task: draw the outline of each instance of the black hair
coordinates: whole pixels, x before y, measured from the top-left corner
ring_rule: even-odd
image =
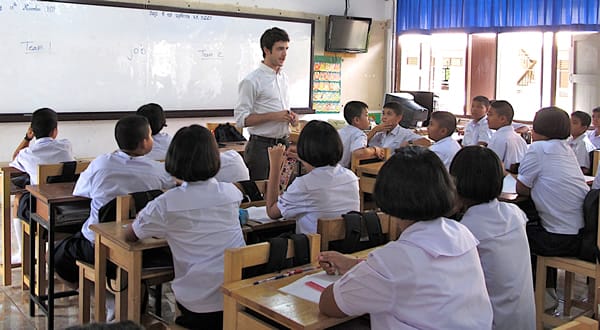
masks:
[[[433,220],[440,217],[448,215],[453,211],[456,194],[455,186],[440,158],[434,152],[422,147],[412,146],[397,149],[395,153],[381,168],[377,176],[374,192],[376,204],[384,212],[395,217],[406,220],[421,221]]]
[[[136,114],[146,117],[151,127],[152,135],[155,135],[159,133],[163,127],[167,126],[165,116],[163,109],[159,104],[153,103],[149,103],[142,106],[137,109]]]
[[[220,156],[216,140],[211,132],[206,128],[196,124],[179,129],[173,138],[169,146],[166,156],[165,167],[166,171],[174,177],[189,182],[202,181],[207,180],[215,176],[218,172],[220,168]]]
[[[134,150],[138,148],[141,142],[149,136],[149,125],[148,121],[145,117],[138,115],[129,115],[120,119],[115,126],[115,138],[120,149],[123,150]]]
[[[271,51],[274,44],[279,41],[289,42],[290,40],[288,35],[286,31],[277,27],[273,27],[273,28],[266,30],[262,35],[260,39],[260,43],[263,59],[266,55],[264,49],[265,47]]]
[[[588,127],[591,125],[591,120],[592,120],[591,116],[587,113],[582,111],[576,111],[572,113],[571,116],[572,117],[578,118],[582,125]]]
[[[512,122],[514,115],[514,110],[512,106],[508,101],[502,100],[496,100],[491,103],[491,107],[493,107],[498,116],[502,116],[506,117],[509,123],[513,123]]]
[[[40,108],[33,112],[31,122],[31,127],[35,137],[38,138],[49,137],[51,133],[57,126],[58,119],[57,114],[55,111],[49,108]]]
[[[503,185],[504,172],[501,161],[495,152],[483,146],[467,146],[458,151],[454,157],[449,169],[450,173],[454,178],[458,195],[464,199],[471,201],[475,204],[479,204],[489,202],[496,198],[501,194]]]
[[[472,102],[479,102],[483,104],[484,106],[489,107],[491,103],[490,104],[490,100],[487,97],[480,95],[476,96],[472,99]]]
[[[457,124],[456,116],[450,112],[444,111],[436,111],[431,113],[431,120],[435,120],[441,128],[447,128],[447,133],[444,137],[450,136],[455,132]]]
[[[592,109],[592,113],[600,113],[600,106],[598,107],[596,107]]]
[[[344,107],[344,117],[346,121],[349,125],[353,125],[353,119],[362,115],[363,110],[368,109],[368,107],[366,103],[359,101],[349,101]]]
[[[549,139],[567,139],[570,135],[570,122],[569,115],[559,107],[552,106],[550,107],[546,107],[539,110],[535,114],[532,126],[533,131]]]
[[[403,115],[404,111],[404,109],[400,103],[393,101],[392,101],[384,104],[383,109],[387,109],[386,108],[390,109],[398,116],[399,116]]]
[[[317,120],[311,120],[302,130],[299,137],[297,147],[298,157],[309,164],[314,167],[328,166],[334,166],[341,160],[343,152],[343,145],[336,129],[330,124],[326,122]]]

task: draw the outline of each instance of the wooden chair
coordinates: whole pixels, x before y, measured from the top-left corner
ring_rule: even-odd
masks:
[[[355,173],[357,173],[357,167],[360,165],[364,164],[380,162],[384,162],[391,157],[393,153],[391,149],[389,148],[385,148],[385,154],[384,159],[375,158],[361,159],[357,158],[353,155],[352,154],[351,160],[351,164],[350,169]]]
[[[595,150],[591,152],[592,154],[592,169],[591,167],[592,172],[592,176],[596,176],[597,174],[598,168],[600,161],[600,150]]]
[[[584,316],[580,316],[574,320],[557,327],[553,329],[557,330],[597,330],[599,325],[597,320],[592,319]]]
[[[13,186],[11,179],[12,177],[23,174],[22,172],[7,165],[0,168],[0,174],[2,183],[0,186],[0,195],[2,199],[0,202],[1,215],[0,224],[0,230],[2,234],[2,249],[0,263],[0,285],[9,286],[12,284],[12,270],[13,266],[11,261],[12,257],[12,219],[16,219],[16,213],[18,202],[24,190]],[[11,195],[15,196],[14,201],[16,202],[11,203]]]
[[[90,322],[90,305],[92,288],[95,281],[95,272],[94,265],[80,261],[76,261],[79,268],[79,311],[78,318],[80,323],[83,324]],[[157,286],[157,291],[156,308],[157,314],[160,314],[160,307],[161,301],[160,297],[162,290],[162,283],[171,281],[174,277],[174,269],[151,269],[142,271],[142,280],[149,286]],[[129,220],[130,211],[134,209],[134,202],[132,196],[128,195],[125,195],[116,197],[117,205],[117,213],[116,222],[120,224],[125,220]],[[121,272],[117,272],[117,278],[116,283],[121,283]],[[117,298],[125,298],[126,294],[122,293],[117,293]],[[117,308],[124,305],[126,301],[118,301]]]
[[[224,261],[224,284],[242,280],[242,272],[244,268],[265,264],[268,262],[270,245],[268,241],[239,248],[233,248],[225,250]],[[243,312],[243,306],[237,304],[235,300],[225,294],[224,299],[224,329],[273,329],[275,328],[249,314]],[[320,249],[320,236],[317,234],[309,234],[310,260],[311,264],[317,263]],[[295,255],[293,241],[288,240],[288,248],[287,257],[290,258]]]
[[[572,306],[579,306],[585,308],[591,308],[596,314],[600,296],[600,291],[598,285],[600,282],[600,264],[567,257],[551,257],[537,256],[535,297],[536,311],[536,319],[537,329],[543,329],[544,325],[557,326],[563,324],[565,321],[559,318],[544,313],[544,301],[546,285],[546,269],[549,267],[565,270],[565,284],[564,295],[565,301],[563,314],[568,315]],[[574,274],[579,274],[590,278],[590,283],[594,282],[593,289],[593,299],[592,304],[575,301],[572,298],[572,283]],[[600,237],[600,226],[598,226],[598,237]]]
[[[322,251],[326,251],[329,250],[329,243],[332,241],[340,240],[345,238],[345,220],[341,217],[328,219],[318,219],[317,228],[317,232],[321,238],[320,246]],[[378,215],[383,234],[387,236],[389,240],[394,240],[398,238],[400,233],[396,224],[397,219],[390,216],[382,212],[378,212]],[[362,234],[366,235],[366,230],[363,223],[361,231]]]

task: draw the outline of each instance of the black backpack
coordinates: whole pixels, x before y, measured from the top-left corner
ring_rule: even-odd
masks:
[[[345,223],[345,238],[337,241],[331,241],[329,244],[330,250],[337,251],[343,253],[351,253],[378,246],[388,242],[387,238],[383,234],[379,218],[376,212],[373,211],[362,213],[356,211],[352,211],[342,215]],[[368,240],[361,240],[361,230],[363,221],[364,222],[368,236]]]
[[[600,261],[600,251],[597,246],[598,214],[599,201],[600,193],[600,189],[592,189],[587,194],[584,200],[583,208],[584,214],[584,227],[578,232],[582,237],[578,258],[586,261],[593,262]]]
[[[144,208],[148,202],[152,200],[162,194],[164,192],[161,190],[149,190],[147,191],[130,193],[134,201],[135,210],[130,213],[129,217],[134,218],[137,212]],[[99,209],[98,214],[98,218],[100,223],[116,221],[116,197],[106,204]]]
[[[233,126],[228,123],[220,124],[215,128],[214,133],[215,138],[217,142],[221,143],[222,142],[231,142],[246,141],[246,138]]]

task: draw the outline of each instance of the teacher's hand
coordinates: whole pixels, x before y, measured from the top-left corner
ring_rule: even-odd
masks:
[[[291,123],[295,120],[295,113],[292,112],[288,110],[281,110],[283,111],[273,112],[272,114],[273,118],[272,116],[273,121]]]

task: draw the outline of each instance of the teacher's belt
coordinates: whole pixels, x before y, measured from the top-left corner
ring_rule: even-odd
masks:
[[[288,137],[280,138],[271,138],[258,135],[251,135],[250,137],[250,141],[254,141],[271,144],[274,145],[278,144],[282,144],[286,145],[288,142]]]

